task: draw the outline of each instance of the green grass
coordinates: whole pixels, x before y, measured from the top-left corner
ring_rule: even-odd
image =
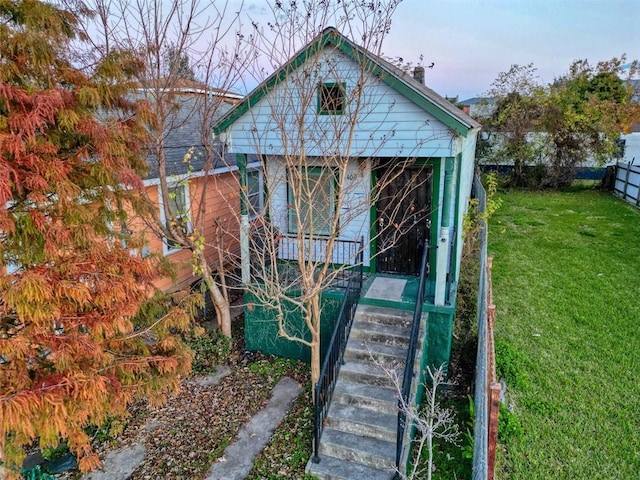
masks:
[[[499,371],[508,377],[507,394],[508,406],[520,426],[503,439],[499,453],[499,479],[621,479],[640,478],[640,216],[636,209],[606,193],[582,188],[564,192],[509,192],[502,195],[504,204],[490,222],[489,255],[494,256],[494,301],[497,306],[496,333]]]

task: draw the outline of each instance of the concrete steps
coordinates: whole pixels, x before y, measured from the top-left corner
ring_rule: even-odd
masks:
[[[404,366],[412,317],[412,312],[385,308],[359,305],[345,352],[345,362],[341,368],[327,416],[319,448],[320,462],[315,464],[310,460],[307,466],[307,472],[321,480],[337,479],[342,480],[390,480],[395,472],[398,392],[385,369],[394,370],[401,376]]]

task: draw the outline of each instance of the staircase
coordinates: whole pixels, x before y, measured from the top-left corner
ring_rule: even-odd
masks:
[[[323,431],[320,444],[320,463],[314,463],[311,459],[307,466],[307,472],[321,480],[390,480],[395,472],[398,392],[389,377],[380,366],[397,371],[401,381],[407,350],[413,312],[361,305],[357,309],[344,357]]]

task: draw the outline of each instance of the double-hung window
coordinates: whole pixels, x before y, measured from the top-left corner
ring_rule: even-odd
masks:
[[[304,234],[311,235],[331,235],[331,229],[336,213],[336,182],[335,173],[332,169],[324,167],[302,167],[294,171],[289,172],[288,187],[288,199],[289,211],[288,220],[290,233],[298,233],[300,226]],[[298,198],[294,198],[297,194]]]

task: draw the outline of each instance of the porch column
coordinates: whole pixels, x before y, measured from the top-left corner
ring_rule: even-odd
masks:
[[[250,262],[249,239],[249,228],[250,230],[247,202],[247,182],[246,171],[247,159],[246,154],[236,154],[236,160],[239,172],[240,188],[240,242],[241,264],[241,275],[242,283],[246,285],[250,280]]]
[[[436,282],[434,303],[437,305],[444,305],[446,299],[447,281],[450,253],[450,234],[452,207],[453,184],[455,165],[454,158],[450,157],[444,159],[443,199],[442,204],[440,224],[440,232],[438,238],[438,244],[436,262]]]

